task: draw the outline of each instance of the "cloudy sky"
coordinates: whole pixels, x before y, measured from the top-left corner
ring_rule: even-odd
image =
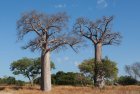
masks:
[[[11,75],[13,76],[11,71],[9,70],[9,66],[11,62],[22,58],[23,57],[28,57],[33,58],[38,57],[40,56],[40,52],[35,52],[33,53],[29,51],[31,50],[22,50],[21,48],[25,43],[25,41],[17,42],[16,43],[17,38],[16,21],[20,18],[21,14],[21,13],[33,10],[35,10],[51,14],[53,13],[60,12],[67,12],[67,13],[70,17],[70,28],[74,23],[76,18],[81,17],[86,17],[92,20],[99,19],[103,16],[109,16],[113,15],[115,18],[113,22],[113,31],[117,31],[121,33],[123,37],[122,42],[120,46],[107,46],[103,48],[103,57],[107,56],[112,60],[116,62],[119,68],[119,75],[125,74],[124,70],[123,69],[125,64],[130,64],[135,62],[140,61],[140,41],[139,43],[140,37],[140,11],[139,13],[140,5],[140,1],[138,0],[1,0],[0,3],[0,37],[0,69],[1,69],[0,73],[0,77],[7,75]],[[81,48],[79,49],[79,53],[76,53],[70,49],[65,50],[58,53],[54,52],[51,55],[51,59],[55,62],[56,68],[56,69],[52,71],[54,73],[60,70],[65,71],[72,71],[77,72],[79,71],[77,67],[77,65],[86,59],[92,58],[94,56],[93,52],[94,53],[92,45],[90,45],[86,48]],[[19,78],[21,77],[16,77]]]

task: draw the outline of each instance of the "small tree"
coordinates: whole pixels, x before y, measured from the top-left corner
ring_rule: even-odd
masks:
[[[136,63],[131,64],[133,65],[125,65],[125,70],[127,74],[135,79],[139,79],[140,77],[140,62],[136,62]]]
[[[94,74],[95,74],[93,70],[95,66],[93,63],[94,63],[94,59],[88,59],[90,60],[85,60],[80,64],[78,66],[79,69],[82,74],[83,74],[87,77],[88,77],[92,80],[93,80]]]
[[[28,78],[32,86],[34,84],[34,80],[40,75],[41,71],[41,67],[40,58],[35,59],[27,58],[23,58],[21,59],[20,59],[11,63],[10,68],[12,72],[13,70],[13,74],[15,75],[19,75],[19,74],[23,75],[23,76]],[[55,66],[53,62],[51,62],[51,68],[54,69],[55,67]]]
[[[50,15],[49,14],[41,13],[34,11],[32,11],[28,13],[24,13],[21,18],[17,21],[17,25],[18,35],[19,39],[23,39],[23,37],[29,33],[34,32],[32,33],[36,34],[35,38],[30,41],[29,42],[24,48],[26,49],[29,48],[31,49],[31,51],[39,50],[40,48],[41,52],[41,90],[46,91],[50,91],[51,89],[51,78],[50,61],[50,52],[59,48],[67,47],[66,46],[66,44],[73,48],[74,45],[80,42],[74,37],[70,36],[72,34],[68,34],[67,36],[66,32],[63,32],[67,25],[68,19],[68,15],[67,17],[66,13],[58,13]]]
[[[112,61],[108,59],[102,59],[104,72],[105,72],[105,79],[108,80],[115,81],[117,79],[118,69],[115,62]],[[94,59],[88,59],[90,60],[85,60],[80,64],[79,64],[78,68],[79,66],[80,72],[81,72],[86,76],[91,78],[92,81],[95,75],[95,72],[92,70],[95,68]]]
[[[95,86],[98,86],[102,88],[104,85],[104,70],[101,68],[103,67],[102,62],[102,46],[109,45],[118,44],[120,43],[120,39],[121,37],[119,33],[117,32],[112,32],[111,25],[112,20],[113,22],[113,18],[112,16],[110,17],[103,17],[103,19],[94,21],[84,18],[79,18],[77,19],[75,24],[74,27],[74,33],[78,35],[84,39],[85,39],[89,40],[94,47],[95,55],[95,67],[94,69],[95,73],[94,80]]]

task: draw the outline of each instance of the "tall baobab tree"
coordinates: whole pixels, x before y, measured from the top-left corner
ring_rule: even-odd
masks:
[[[90,41],[94,47],[95,55],[95,68],[94,73],[95,71],[94,82],[95,86],[101,87],[101,88],[105,85],[104,80],[104,75],[105,75],[103,70],[102,61],[102,46],[108,45],[119,44],[120,42],[121,37],[120,33],[116,32],[112,32],[112,26],[111,22],[113,21],[113,17],[112,16],[110,17],[104,17],[100,20],[96,20],[95,22],[85,18],[79,18],[77,19],[73,29],[74,33],[75,33],[81,37]]]
[[[26,46],[22,47],[25,49],[29,48],[32,50],[30,51],[41,50],[41,82],[42,80],[41,86],[41,90],[46,91],[50,91],[51,89],[51,79],[50,62],[50,52],[54,50],[64,48],[68,46],[69,46],[72,48],[79,42],[77,39],[65,33],[67,33],[67,32],[63,30],[66,29],[68,20],[68,15],[67,17],[66,13],[58,13],[50,15],[49,14],[41,13],[40,13],[36,11],[32,11],[30,12],[24,13],[21,17],[17,22],[18,38],[22,40],[26,34],[33,32],[34,34],[34,36],[32,36],[30,41],[28,42]]]

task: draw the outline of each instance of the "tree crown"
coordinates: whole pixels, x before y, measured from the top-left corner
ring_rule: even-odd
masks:
[[[83,37],[84,37],[89,40],[93,43],[96,44],[101,43],[103,45],[109,45],[116,44],[120,44],[121,36],[119,32],[113,32],[112,29],[112,24],[111,24],[113,20],[113,16],[109,17],[104,17],[101,19],[94,21],[82,17],[77,19],[73,29],[74,33],[75,33]]]
[[[49,15],[49,14],[44,13],[40,13],[36,11],[32,11],[30,12],[24,13],[21,17],[17,22],[18,37],[19,39],[23,39],[25,35],[29,33],[29,32],[33,32],[36,33],[36,37],[33,39],[29,41],[27,45],[23,47],[25,49],[30,48],[32,52],[33,51],[40,49],[44,51],[44,52],[51,51],[52,51],[59,48],[66,47],[66,44],[73,48],[74,45],[80,42],[74,37],[69,34],[68,35],[66,31],[64,32],[63,33],[64,29],[66,30],[68,19],[69,17],[65,14],[67,13],[58,13]]]

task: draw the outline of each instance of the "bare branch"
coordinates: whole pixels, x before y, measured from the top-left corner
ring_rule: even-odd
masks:
[[[30,40],[27,45],[22,47],[24,49],[28,49],[28,48],[32,50],[30,51],[35,51],[36,49],[40,49],[41,47],[40,39],[38,38],[33,39],[35,40]]]
[[[111,45],[115,44],[119,45],[122,37],[121,38],[120,33],[116,32],[114,33],[110,33],[106,35],[105,36],[103,41],[102,42],[103,45]]]
[[[75,23],[73,31],[76,35],[77,34],[84,37],[89,40],[93,42],[95,44],[100,43],[104,45],[106,45],[119,44],[121,39],[121,37],[120,33],[116,32],[112,32],[111,27],[111,23],[113,20],[113,16],[109,17],[104,17],[102,18],[104,19],[100,20],[95,21],[95,22],[88,19],[82,18],[77,19],[76,24]]]
[[[49,41],[50,46],[49,44],[49,46],[51,50],[51,51],[65,47],[66,49],[66,45],[70,46],[76,53],[76,51],[74,46],[82,41],[75,38],[76,37],[63,35],[61,36],[60,36],[57,38],[53,40]]]
[[[41,36],[42,35],[38,32],[37,28],[36,30],[32,23],[30,23],[33,30],[37,35]]]
[[[73,37],[70,37],[70,34],[66,36],[62,31],[67,27],[68,17],[66,14],[67,13],[60,13],[49,15],[44,13],[40,13],[35,11],[31,11],[31,12],[23,14],[21,18],[19,19],[17,23],[18,36],[20,39],[24,39],[23,38],[27,33],[31,32],[35,32],[38,36],[32,40],[31,39],[27,45],[23,47],[25,49],[30,48],[32,52],[33,51],[40,49],[45,52],[52,50],[57,50],[55,49],[66,47],[66,45],[69,45],[73,50],[75,45],[79,43],[77,39]]]

